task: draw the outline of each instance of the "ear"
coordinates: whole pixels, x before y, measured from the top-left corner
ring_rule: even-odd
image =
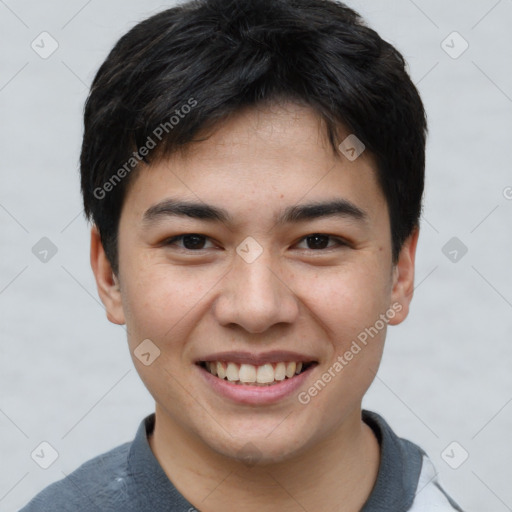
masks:
[[[393,278],[391,298],[391,306],[396,313],[394,317],[388,321],[390,325],[399,325],[407,316],[409,312],[409,306],[413,296],[414,288],[415,258],[417,244],[419,236],[419,228],[415,228],[412,234],[407,238],[402,247],[397,264],[393,268]]]
[[[105,307],[108,320],[113,323],[120,325],[125,323],[124,311],[122,306],[121,293],[118,278],[115,276],[110,263],[105,253],[97,227],[93,226],[91,230],[90,262],[95,278],[98,292],[101,300]]]

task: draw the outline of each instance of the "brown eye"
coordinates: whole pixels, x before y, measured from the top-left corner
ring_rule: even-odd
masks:
[[[300,243],[306,242],[307,246],[306,249],[316,250],[320,250],[328,248],[333,248],[338,246],[342,246],[347,245],[342,240],[325,234],[316,233],[307,236],[302,239]],[[334,245],[329,245],[330,240],[334,241]]]
[[[203,250],[208,238],[203,235],[193,233],[191,234],[184,234],[177,236],[171,238],[165,241],[164,245],[178,245],[178,247],[187,250],[195,251],[195,250]],[[182,241],[182,245],[181,247],[176,243]]]
[[[308,243],[312,249],[325,249],[328,245],[329,238],[328,236],[315,234],[315,235],[308,236],[306,239]]]

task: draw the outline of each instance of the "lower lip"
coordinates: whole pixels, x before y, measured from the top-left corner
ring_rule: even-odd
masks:
[[[316,365],[313,365],[305,371],[293,377],[268,386],[254,386],[246,384],[237,384],[218,378],[199,365],[198,368],[209,387],[216,391],[219,394],[231,400],[240,404],[259,405],[263,405],[275,403],[288,397],[298,390],[308,377],[311,371]]]

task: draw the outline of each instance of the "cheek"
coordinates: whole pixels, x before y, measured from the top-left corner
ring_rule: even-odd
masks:
[[[316,314],[325,330],[330,348],[328,358],[318,376],[321,381],[314,389],[305,391],[315,397],[316,405],[328,408],[342,404],[352,406],[364,395],[374,378],[381,360],[388,321],[384,320],[389,309],[389,285],[385,273],[375,265],[373,270],[369,267],[340,272],[327,279],[317,278],[314,286],[309,286],[309,307]],[[320,392],[324,385],[330,389],[327,393]]]
[[[194,309],[200,309],[201,302],[207,299],[208,291],[214,288],[217,279],[197,268],[173,267],[169,265],[149,265],[144,267],[132,268],[132,275],[137,275],[136,279],[127,279],[123,295],[123,306],[125,311],[129,337],[134,344],[137,339],[151,338],[160,343],[173,344],[173,340],[177,342],[194,322]]]
[[[307,280],[303,274],[300,281],[296,281],[295,290],[300,289],[303,301],[311,311],[320,318],[329,335],[341,349],[361,332],[365,328],[373,325],[386,310],[389,302],[389,284],[384,272],[375,265],[361,266],[355,266],[340,268],[331,272],[318,272]]]
[[[178,267],[173,268],[169,265],[149,265],[130,267],[131,278],[125,281],[123,297],[123,306],[125,310],[129,345],[132,359],[140,377],[154,398],[161,403],[169,403],[178,404],[177,409],[187,409],[193,405],[188,394],[183,392],[181,382],[186,378],[190,368],[183,363],[187,356],[186,345],[199,320],[202,301],[207,299],[209,291],[218,279],[211,279],[197,270]],[[144,353],[151,352],[151,363],[147,365],[136,356],[143,353],[141,349],[143,340],[150,340],[154,344],[144,349]]]

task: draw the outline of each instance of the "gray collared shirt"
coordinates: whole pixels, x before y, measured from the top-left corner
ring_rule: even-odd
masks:
[[[154,413],[143,419],[132,442],[127,442],[86,462],[65,478],[48,486],[19,512],[197,512],[198,510],[182,496],[167,477],[151,450],[147,436],[153,431],[155,419]],[[397,437],[383,418],[375,413],[363,410],[363,419],[373,430],[380,444],[381,458],[377,479],[371,494],[360,512],[395,512],[434,511],[439,512],[462,511],[441,487],[437,479],[435,469],[423,450],[409,441]]]

